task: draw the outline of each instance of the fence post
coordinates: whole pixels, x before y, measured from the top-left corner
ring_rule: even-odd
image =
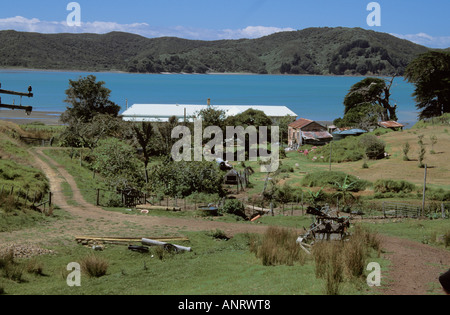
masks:
[[[443,202],[441,205],[441,208],[442,218],[445,219],[445,206]]]
[[[97,193],[96,206],[100,206],[100,189],[97,189]]]
[[[52,203],[52,194],[53,193],[49,192],[49,199],[48,204],[49,202],[49,209],[51,207]]]
[[[426,193],[427,179],[427,164],[425,164],[424,179],[423,195],[422,208],[422,216],[424,216],[425,212]]]

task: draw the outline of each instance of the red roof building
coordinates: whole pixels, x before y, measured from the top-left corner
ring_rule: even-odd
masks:
[[[288,143],[290,147],[296,147],[301,146],[305,144],[322,145],[327,143],[333,140],[333,136],[328,132],[327,128],[314,121],[307,119],[301,118],[294,122],[289,125],[288,130]]]

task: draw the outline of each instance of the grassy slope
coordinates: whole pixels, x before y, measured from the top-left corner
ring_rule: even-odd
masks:
[[[34,198],[35,193],[38,197],[45,195],[49,188],[49,184],[43,173],[36,169],[32,164],[33,161],[26,148],[16,140],[21,135],[28,135],[20,127],[12,123],[0,121],[0,189],[4,188],[0,204],[0,231],[14,230],[23,228],[45,220],[42,216],[35,212],[30,210],[24,201],[24,197],[28,191],[29,200]],[[14,192],[14,198],[8,196],[12,188]],[[17,192],[21,197],[17,200]]]
[[[423,187],[424,169],[418,168],[418,154],[419,150],[418,139],[418,135],[424,135],[424,142],[426,146],[427,153],[424,162],[429,166],[428,171],[427,182],[430,187],[437,188],[450,189],[450,183],[447,178],[450,178],[450,168],[448,164],[448,153],[450,153],[450,135],[448,127],[440,126],[428,126],[427,128],[415,129],[389,133],[379,136],[387,143],[387,152],[391,155],[389,159],[385,159],[374,161],[368,161],[369,169],[362,169],[363,161],[338,163],[332,163],[332,170],[337,171],[341,171],[371,182],[381,179],[405,180],[414,183],[419,187]],[[308,158],[296,152],[289,152],[286,159],[282,160],[282,168],[286,167],[294,169],[294,173],[285,173],[289,177],[283,180],[296,187],[301,187],[301,182],[306,173],[322,170],[329,170],[329,163],[324,162],[320,162],[320,156],[317,162],[310,160],[314,153]],[[252,166],[257,173],[251,178],[254,186],[250,191],[253,194],[261,193],[266,178],[266,174],[260,173],[258,163],[245,163],[249,166]],[[408,141],[411,146],[409,157],[412,161],[403,161],[402,147]],[[431,148],[430,136],[436,135],[438,139],[438,143],[434,147],[435,154],[430,154]],[[334,144],[339,146],[339,141]]]

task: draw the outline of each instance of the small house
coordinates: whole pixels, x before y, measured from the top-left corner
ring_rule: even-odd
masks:
[[[382,121],[384,122],[379,122],[378,125],[383,128],[390,129],[395,130],[393,131],[403,130],[403,129],[405,126],[395,121]]]
[[[288,128],[288,141],[289,147],[294,148],[307,144],[318,145],[325,145],[333,140],[333,136],[328,132],[327,128],[316,122],[308,119],[302,118],[290,124]]]

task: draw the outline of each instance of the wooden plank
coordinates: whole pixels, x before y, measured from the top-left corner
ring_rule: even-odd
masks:
[[[92,241],[117,242],[141,242],[143,238],[119,238],[97,237],[82,236],[74,238],[77,241]],[[153,237],[155,238],[151,238],[151,239],[164,242],[179,241],[177,242],[185,241],[189,241],[189,239],[184,237]]]

